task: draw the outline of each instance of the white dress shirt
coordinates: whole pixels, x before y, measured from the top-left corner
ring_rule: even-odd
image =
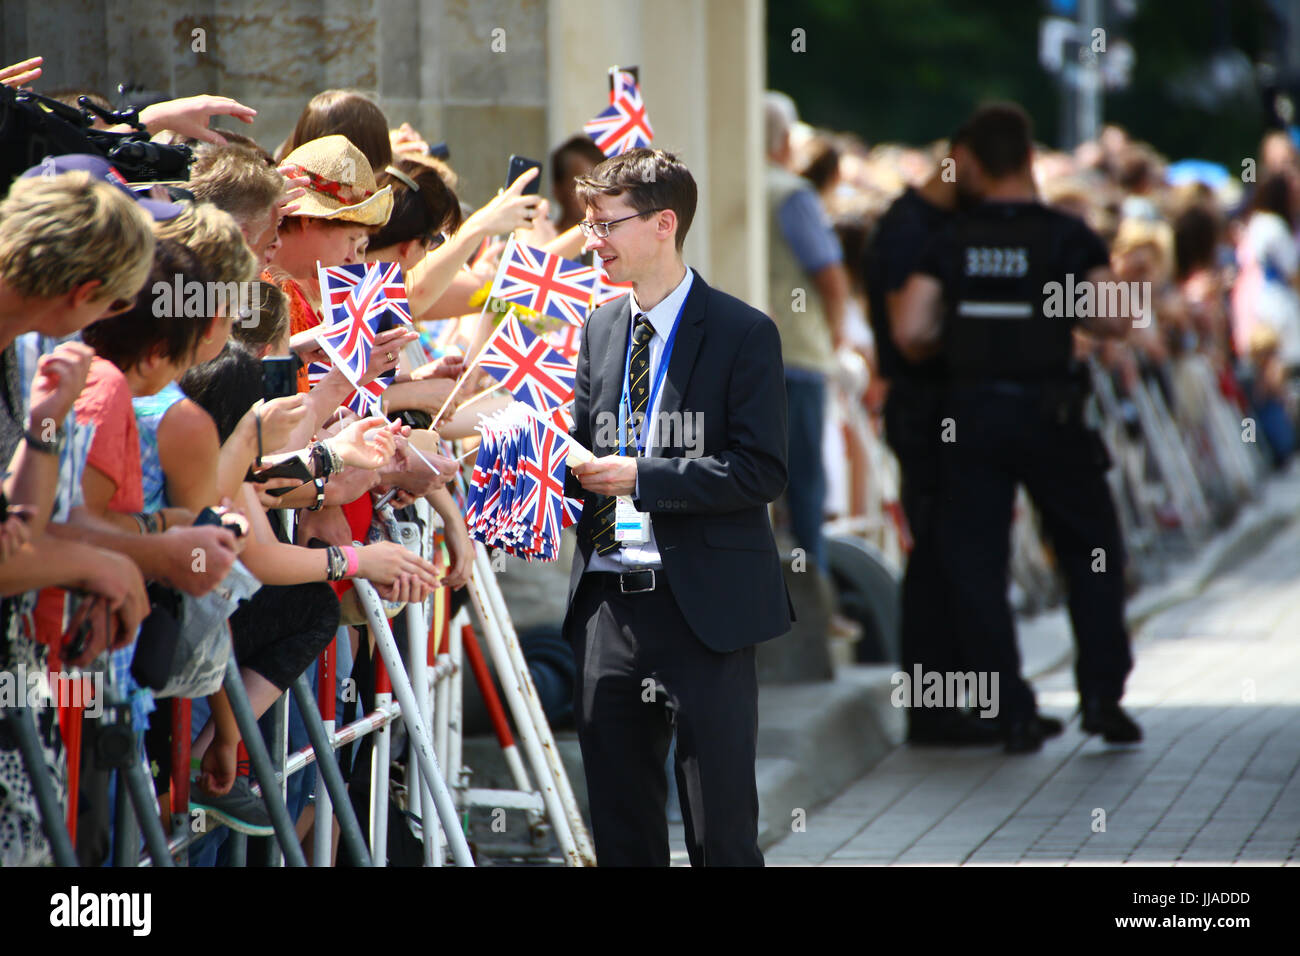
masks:
[[[649,343],[649,382],[653,385],[666,344],[678,321],[693,281],[693,272],[688,266],[683,280],[660,302],[644,314],[655,331]],[[618,572],[635,568],[662,567],[651,519],[648,540],[643,544],[627,544],[608,554],[602,556],[593,550],[586,571]],[[649,456],[660,429],[651,426],[656,421],[663,394],[663,386],[652,396],[653,404],[648,407],[643,429],[646,444],[644,454]],[[633,293],[629,293],[630,316],[627,349],[631,350],[631,336],[636,324],[636,317],[642,312]],[[620,383],[620,396],[626,387],[626,381]],[[639,498],[639,479],[634,497]],[[635,449],[628,449],[628,454],[635,454]]]

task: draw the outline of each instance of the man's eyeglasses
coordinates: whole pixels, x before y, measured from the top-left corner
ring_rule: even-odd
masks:
[[[593,236],[600,238],[607,238],[611,227],[623,222],[663,210],[661,207],[640,212],[611,221],[599,221],[595,222],[584,220],[578,224],[584,236],[589,238]]]

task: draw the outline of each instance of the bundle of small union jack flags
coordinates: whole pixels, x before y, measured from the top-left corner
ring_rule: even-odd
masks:
[[[478,427],[482,439],[469,483],[465,518],[471,537],[525,560],[553,561],[558,557],[560,533],[579,519],[582,507],[580,500],[564,496],[566,459],[573,444],[567,434],[523,403],[516,402],[492,416],[483,418]]]

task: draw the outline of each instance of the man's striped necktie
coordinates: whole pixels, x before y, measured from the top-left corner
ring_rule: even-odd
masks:
[[[639,454],[636,441],[636,423],[642,422],[646,414],[649,398],[649,384],[650,342],[654,334],[654,328],[643,313],[636,316],[633,332],[628,377],[628,393],[630,401],[630,415],[624,440],[632,455]],[[604,555],[614,551],[620,546],[614,535],[616,498],[598,495],[594,503],[592,538],[596,553]]]

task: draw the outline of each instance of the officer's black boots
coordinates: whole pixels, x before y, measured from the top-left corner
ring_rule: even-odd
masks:
[[[1135,743],[1142,740],[1142,729],[1123,711],[1117,700],[1098,698],[1089,698],[1082,702],[1082,729],[1089,734],[1101,734],[1107,743]]]
[[[1059,735],[1063,732],[1064,724],[1059,719],[1041,714],[1035,714],[1027,719],[1009,721],[1004,725],[1003,733],[1004,751],[1011,754],[1028,753],[1039,751],[1045,739]]]

